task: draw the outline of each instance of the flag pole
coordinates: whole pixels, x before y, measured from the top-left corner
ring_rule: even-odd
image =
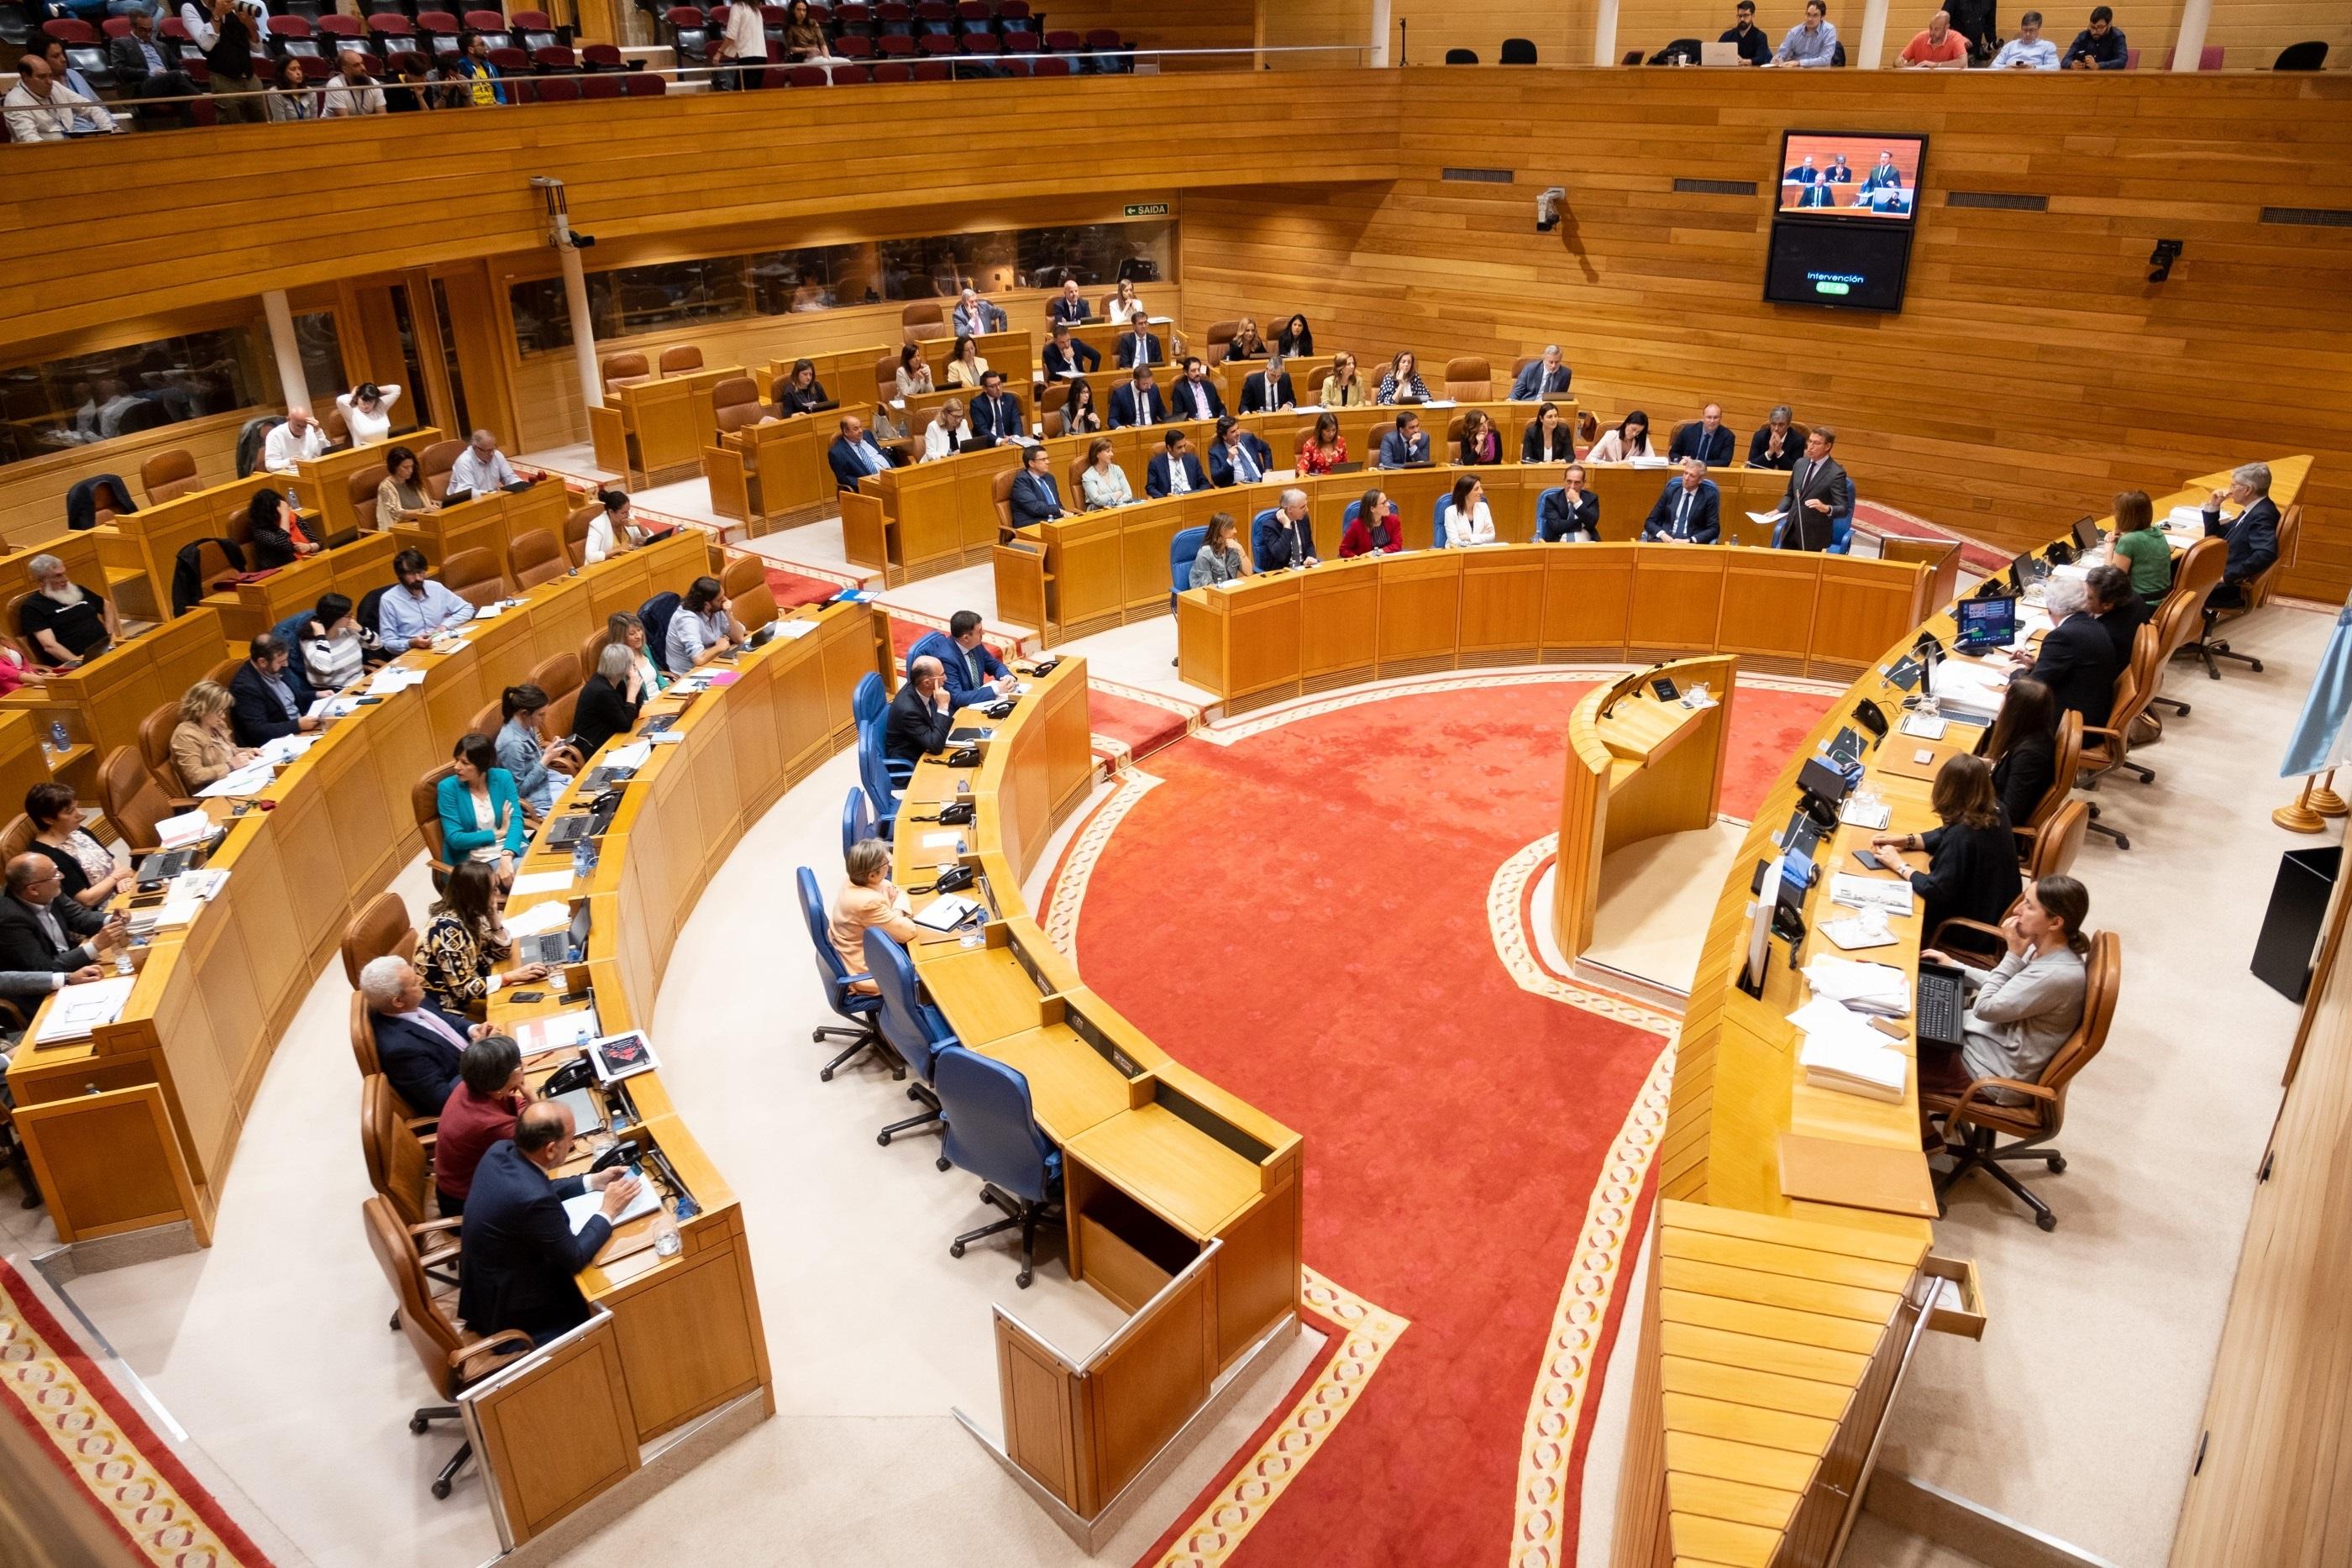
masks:
[[[2326,819],[2343,817],[2352,810],[2342,796],[2332,789],[2336,769],[2331,768],[2319,786],[2310,793],[2310,804],[2312,809]]]
[[[2294,801],[2273,811],[2273,820],[2277,826],[2300,833],[2315,834],[2325,831],[2326,820],[2312,805],[2315,776],[2306,776],[2302,789]]]

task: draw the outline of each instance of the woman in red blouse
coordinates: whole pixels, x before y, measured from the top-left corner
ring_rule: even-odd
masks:
[[[1336,415],[1328,412],[1318,415],[1312,436],[1297,449],[1297,472],[1301,475],[1325,475],[1349,460],[1347,444],[1339,431]]]
[[[1402,549],[1401,526],[1396,509],[1384,492],[1376,487],[1366,492],[1357,505],[1355,517],[1346,524],[1339,551],[1341,559],[1372,552],[1393,553]]]

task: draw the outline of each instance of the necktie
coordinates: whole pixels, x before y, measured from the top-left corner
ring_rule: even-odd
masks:
[[[1685,487],[1682,493],[1676,521],[1676,538],[1688,538],[1687,519],[1690,499],[1693,492]]]
[[[462,1051],[467,1042],[435,1012],[423,1006],[415,1010],[400,1016],[418,1027],[434,1032]]]
[[[1251,458],[1245,444],[1235,445],[1236,465],[1240,476],[1244,483],[1255,483],[1258,476],[1258,472]]]

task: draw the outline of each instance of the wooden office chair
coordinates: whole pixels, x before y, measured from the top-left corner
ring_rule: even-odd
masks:
[[[2120,980],[2120,939],[2113,931],[2092,934],[2083,1019],[2053,1055],[2038,1082],[2000,1078],[1976,1079],[1959,1097],[1930,1092],[1923,1096],[1928,1118],[1943,1123],[1955,1165],[1936,1182],[1940,1214],[1950,1187],[1977,1169],[1986,1172],[2033,1211],[2038,1227],[2045,1231],[2055,1229],[2056,1217],[2049,1206],[2027,1189],[2004,1166],[2017,1160],[2041,1160],[2052,1175],[2064,1172],[2065,1156],[2050,1144],[2063,1128],[2067,1085],[2103,1047],[2116,1009]],[[2003,1090],[2024,1098],[2024,1104],[2006,1104],[1989,1098],[1991,1090]]]
[[[34,839],[36,830],[28,816],[20,812],[0,830],[0,866],[28,851]]]
[[[171,739],[178,722],[180,704],[176,699],[155,706],[141,722],[138,732],[139,750],[143,763],[167,792],[181,798],[194,795],[178,773],[171,754]]]
[[[2089,776],[2079,787],[2095,790],[2101,778],[2120,768],[2146,782],[2154,781],[2153,770],[2128,759],[2134,726],[2147,706],[2156,675],[2158,633],[2154,624],[2143,623],[2135,635],[2133,658],[2116,676],[2108,727],[2084,727],[2082,749],[2078,760],[2080,771]],[[2093,808],[2091,830],[2114,841],[2118,849],[2128,850],[2130,841],[2126,834],[2097,821],[2099,811]]]
[[[2216,640],[2211,633],[2218,626],[2252,612],[2265,603],[2282,570],[2293,564],[2300,542],[2301,507],[2298,504],[2286,508],[2276,529],[2276,555],[2271,565],[2256,577],[2242,584],[2242,604],[2220,608],[2208,602],[2202,610],[2199,652],[2210,677],[2219,679],[2218,661],[2227,659],[2246,664],[2252,674],[2262,674],[2263,667],[2260,658],[2232,652],[2226,639]]]
[[[2021,864],[2032,862],[2040,837],[2070,799],[2079,772],[2083,727],[2081,715],[2072,709],[2061,714],[2053,747],[2052,783],[2025,822],[2012,824]]]
[[[608,393],[617,386],[635,384],[652,379],[653,370],[646,355],[636,352],[624,352],[606,356],[600,361],[599,370],[604,389]]]
[[[432,443],[417,455],[420,482],[427,497],[437,503],[445,497],[449,485],[449,475],[455,462],[468,444],[456,439]]]
[[[2220,582],[2226,567],[2226,540],[2210,537],[2197,540],[2174,561],[2171,585],[2154,619],[2164,629],[2169,650],[2167,660],[2187,649],[2203,660],[2203,614],[2210,596]],[[2184,716],[2189,711],[2187,704],[2169,698],[2157,698]],[[2208,663],[2208,674],[2218,680],[2218,671]]]
[[[731,556],[725,563],[719,574],[722,590],[729,598],[736,598],[767,584],[765,558],[746,552]]]
[[[1232,340],[1241,327],[1239,318],[1212,321],[1208,329],[1206,345],[1201,355],[1205,363],[1213,367],[1223,363],[1229,354]]]
[[[701,370],[704,366],[704,356],[698,347],[692,345],[676,345],[662,350],[658,362],[659,373],[664,377],[685,374]]]
[[[538,584],[563,576],[571,570],[571,563],[554,532],[543,528],[530,530],[513,538],[509,545],[509,559],[518,592],[527,592]]]
[[[158,849],[157,823],[176,813],[174,802],[150,771],[137,747],[119,747],[107,753],[100,770],[99,784],[101,807],[109,822],[121,834],[134,858]]]
[[[389,955],[413,961],[419,940],[403,900],[388,890],[373,898],[348,923],[339,947],[348,983],[357,991],[362,968],[375,958]]]
[[[741,594],[733,596],[732,612],[748,632],[755,632],[776,619],[778,609],[772,591],[763,582]]]
[[[464,1388],[533,1351],[530,1334],[510,1328],[485,1337],[476,1335],[457,1322],[452,1302],[436,1290],[429,1270],[436,1264],[462,1266],[454,1240],[461,1219],[406,1223],[383,1199],[374,1197],[362,1207],[370,1246],[398,1302],[394,1322],[406,1335],[435,1389],[444,1400],[454,1399]],[[473,1452],[467,1439],[440,1469],[429,1488],[436,1500],[446,1498]],[[433,1422],[461,1419],[458,1406],[446,1403],[416,1408],[409,1421],[411,1431],[422,1435]]]
[[[435,1217],[437,1207],[432,1183],[433,1115],[415,1116],[385,1077],[379,1073],[363,1079],[362,1099],[362,1148],[372,1188],[387,1201],[405,1224],[418,1225]]]
[[[602,504],[592,498],[587,504],[572,509],[567,517],[562,532],[562,542],[566,559],[574,567],[584,565],[585,543],[591,523],[604,511]]]
[[[769,406],[761,401],[757,382],[752,377],[730,377],[712,388],[717,430],[721,434],[734,432],[758,423],[770,413]]]
[[[193,455],[184,449],[173,449],[154,454],[144,460],[141,468],[141,483],[152,507],[204,487]]]
[[[373,1027],[373,1015],[363,996],[355,990],[350,999],[350,1033],[352,1049],[363,1083],[372,1076],[381,1075],[381,1064]]]
[[[446,761],[421,777],[412,788],[412,811],[423,836],[436,890],[443,885],[451,868],[446,861],[437,803],[437,789],[441,779],[454,776],[454,761]]]
[[[487,548],[475,548],[456,551],[442,564],[439,577],[445,588],[479,609],[507,596],[508,583],[500,570],[495,554]]]
[[[1492,400],[1494,393],[1490,361],[1481,357],[1466,356],[1449,359],[1445,370],[1445,397],[1459,402],[1480,402]]]

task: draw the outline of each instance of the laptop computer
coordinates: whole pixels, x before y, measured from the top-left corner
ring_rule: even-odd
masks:
[[[516,963],[523,965],[537,963],[552,967],[576,961],[583,955],[591,924],[591,905],[584,898],[576,903],[572,919],[566,930],[539,934],[520,938],[516,946]]]
[[[1735,67],[1743,64],[1738,44],[1727,42],[1702,42],[1700,47],[1700,63],[1706,67]]]
[[[2010,567],[2011,577],[2017,591],[2021,592],[2043,580],[2050,575],[2050,566],[2032,551],[2021,553],[2013,558]]]
[[[141,861],[136,870],[135,879],[140,884],[156,883],[170,881],[185,872],[193,862],[197,852],[194,848],[181,848],[151,853]]]
[[[2086,552],[2097,548],[2106,537],[2097,519],[2088,515],[2076,520],[2073,527],[2074,536],[2078,550]]]
[[[1963,985],[1960,968],[1923,961],[1918,966],[1915,1001],[1915,1030],[1919,1042],[1957,1050],[1962,1042]]]
[[[1333,465],[1327,472],[1332,475],[1352,474],[1363,471],[1365,465],[1360,461],[1350,461]]]
[[[2015,642],[2017,627],[2017,599],[2013,594],[1961,601],[1953,607],[1956,622],[1955,646],[1961,652],[1975,653],[1996,647],[2007,647]]]

